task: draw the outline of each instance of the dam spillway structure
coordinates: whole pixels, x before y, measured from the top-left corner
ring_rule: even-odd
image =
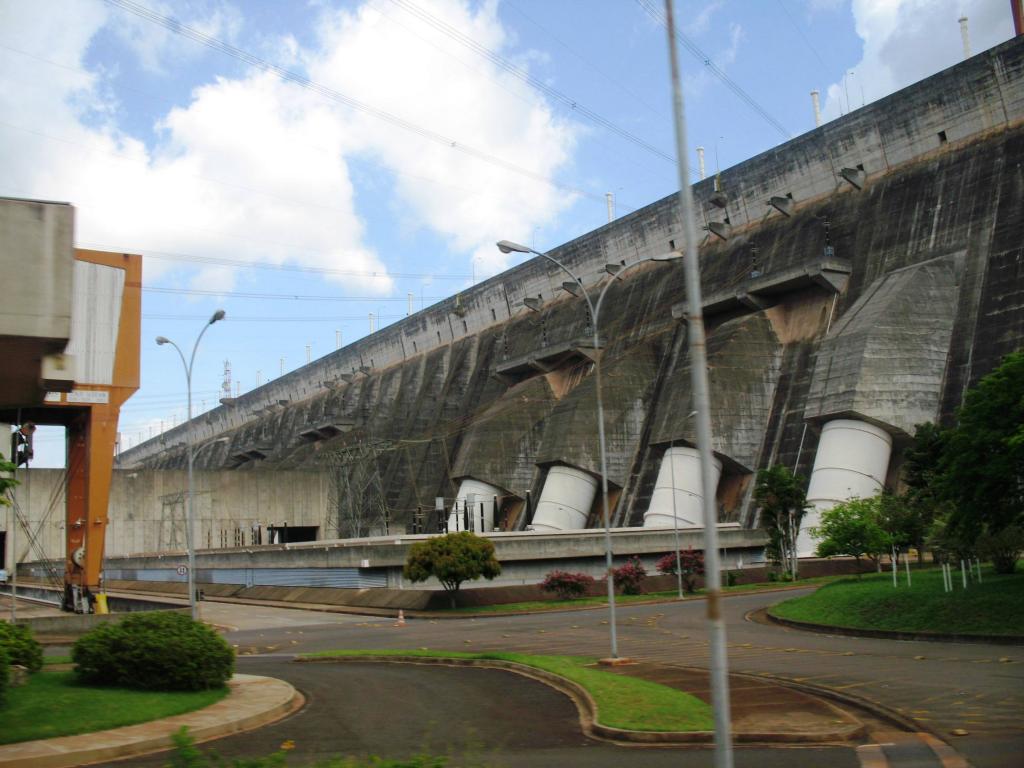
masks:
[[[158,548],[156,503],[137,495],[158,475],[184,468],[186,432],[196,445],[196,467],[207,491],[199,498],[200,542],[251,545],[245,531],[283,519],[310,541],[435,532],[449,524],[486,533],[549,536],[599,527],[602,498],[594,397],[598,358],[606,413],[608,499],[614,527],[640,532],[699,527],[699,473],[695,471],[682,269],[670,263],[647,262],[616,277],[617,268],[671,251],[682,238],[675,194],[549,251],[591,290],[609,285],[600,320],[601,348],[594,348],[586,302],[562,289],[563,273],[541,257],[526,262],[282,376],[121,454],[108,550],[127,556]],[[701,248],[703,311],[707,328],[713,446],[719,477],[714,493],[720,522],[753,529],[758,521],[752,494],[756,470],[780,464],[810,478],[811,522],[831,504],[896,484],[903,450],[918,423],[951,421],[966,389],[1024,343],[1024,170],[1024,43],[1018,37],[694,185],[695,200],[706,236]],[[254,506],[229,500],[277,475],[288,487]],[[812,554],[814,541],[804,536],[800,554]]]

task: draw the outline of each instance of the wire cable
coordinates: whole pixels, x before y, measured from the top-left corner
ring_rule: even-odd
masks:
[[[690,53],[704,65],[708,71],[767,122],[787,140],[792,138],[792,133],[776,119],[739,85],[734,81],[702,50],[687,36],[677,29],[676,38],[682,47]],[[656,7],[648,0],[636,0],[643,10],[661,26],[666,26],[666,19],[663,11]]]

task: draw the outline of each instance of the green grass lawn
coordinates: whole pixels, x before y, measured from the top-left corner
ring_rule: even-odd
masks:
[[[86,733],[139,723],[189,712],[213,704],[227,695],[227,688],[195,692],[156,692],[77,685],[73,672],[53,672],[44,670],[31,675],[27,685],[7,690],[7,703],[0,714],[0,744]]]
[[[465,606],[452,609],[443,609],[447,612],[462,614],[487,614],[491,613],[556,611],[570,608],[597,607],[607,605],[607,596],[601,595],[570,599],[539,600],[476,606]],[[795,586],[810,586],[831,582],[845,577],[839,576],[825,576],[804,579],[794,582],[763,582],[740,584],[723,588],[724,593],[753,592]],[[650,592],[639,595],[616,595],[616,604],[631,604],[678,599],[678,590]],[[703,596],[706,590],[700,589],[693,594],[687,593],[685,599]]]
[[[782,618],[841,627],[895,631],[1004,635],[1024,635],[1024,573],[1001,576],[982,566],[982,584],[970,579],[967,590],[963,589],[961,572],[954,571],[954,592],[944,593],[941,570],[934,568],[912,572],[912,586],[907,588],[904,571],[899,574],[898,587],[893,589],[890,573],[872,574],[857,578],[846,578],[824,586],[811,595],[786,601],[770,608],[770,613]]]
[[[582,686],[588,691],[598,706],[598,721],[604,726],[641,731],[706,731],[714,728],[710,706],[693,696],[669,687],[647,681],[607,672],[595,667],[596,659],[585,657],[531,655],[512,653],[476,653],[423,650],[337,650],[306,654],[309,657],[370,656],[406,656],[440,658],[491,659],[515,662],[557,674]]]

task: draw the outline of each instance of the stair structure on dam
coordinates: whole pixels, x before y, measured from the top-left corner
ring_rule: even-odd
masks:
[[[562,289],[563,274],[543,258],[532,259],[270,382],[120,455],[108,551],[127,555],[156,548],[159,500],[133,497],[128,484],[153,489],[156,474],[183,479],[186,431],[193,433],[199,477],[199,540],[215,547],[251,546],[254,525],[302,527],[315,540],[435,532],[443,525],[542,537],[597,526],[601,506],[594,363],[599,356],[606,414],[609,498],[616,528],[698,528],[700,503],[686,341],[683,271],[678,263],[646,263],[616,278],[623,265],[671,251],[683,239],[675,194],[550,251],[590,288],[612,280],[600,318],[602,347],[593,349],[586,302]],[[920,422],[950,422],[968,387],[1024,343],[1024,39],[1016,38],[694,185],[704,238],[701,260],[720,520],[755,528],[752,488],[757,469],[782,464],[810,478],[808,527],[829,504],[895,486],[906,441]],[[247,504],[242,490],[272,484],[274,475],[303,490],[302,505],[286,491]],[[129,532],[128,513],[144,531]]]

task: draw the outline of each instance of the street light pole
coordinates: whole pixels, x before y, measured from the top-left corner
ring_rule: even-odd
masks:
[[[666,0],[666,18],[673,98],[677,162],[680,188],[679,197],[684,237],[685,271],[693,404],[696,411],[697,442],[701,465],[704,520],[704,542],[706,602],[710,639],[710,676],[715,733],[715,768],[733,768],[733,758],[725,626],[721,611],[721,579],[717,528],[718,518],[715,500],[715,481],[711,448],[711,429],[705,330],[703,320],[698,251],[692,190],[690,185],[684,108],[678,61],[673,1]]]
[[[194,621],[199,619],[198,607],[195,588],[195,529],[193,467],[194,456],[192,436],[190,424],[193,416],[192,405],[192,372],[199,343],[208,328],[225,317],[225,311],[220,309],[215,312],[196,338],[189,361],[187,363],[181,349],[176,343],[162,336],[155,338],[158,345],[170,344],[178,353],[185,371],[187,390],[187,414],[188,424],[186,428],[187,466],[187,508],[186,512],[187,528],[186,532],[188,565],[187,583],[191,616]]]
[[[615,277],[640,264],[652,261],[672,261],[681,257],[676,253],[663,256],[640,259],[623,266],[603,287],[595,303],[580,278],[552,256],[529,247],[504,240],[496,244],[502,253],[530,253],[550,261],[571,277],[578,286],[590,312],[595,358],[595,388],[601,471],[603,521],[605,533],[606,579],[608,592],[611,659],[619,659],[618,650],[612,548],[610,530],[610,514],[608,501],[607,458],[601,373],[601,361],[599,331],[599,314],[605,296]]]

